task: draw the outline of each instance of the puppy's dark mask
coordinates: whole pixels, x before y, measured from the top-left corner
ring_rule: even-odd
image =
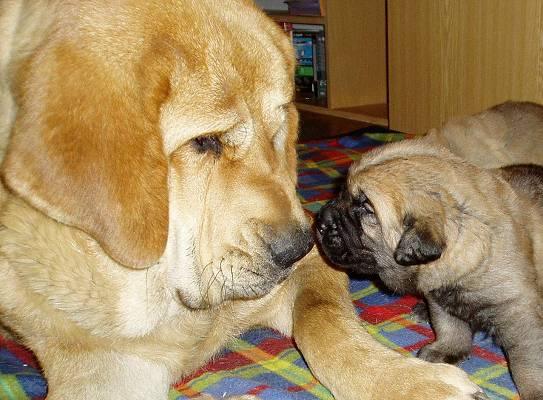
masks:
[[[377,264],[371,246],[367,243],[368,239],[364,234],[361,223],[361,218],[375,218],[373,207],[366,196],[362,193],[354,197],[345,190],[340,193],[338,198],[331,201],[321,208],[316,220],[318,239],[325,254],[334,264],[359,273],[377,273],[376,268]]]

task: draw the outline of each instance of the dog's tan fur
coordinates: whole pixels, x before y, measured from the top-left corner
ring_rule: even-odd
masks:
[[[292,269],[274,254],[299,254],[309,227],[295,192],[297,115],[292,103],[294,58],[287,37],[248,0],[116,1],[4,0],[0,8],[0,138],[8,145],[1,172],[9,193],[3,193],[0,238],[0,315],[2,324],[36,353],[49,384],[48,399],[165,399],[171,383],[202,365],[236,335],[254,325],[267,325],[293,336],[315,375],[340,399],[429,399],[468,400],[478,390],[458,368],[405,358],[377,343],[359,324],[348,293],[346,275],[327,267],[314,250]]]
[[[327,226],[333,226],[329,216],[339,213],[350,215],[359,205],[353,199],[360,197],[371,206],[371,219],[363,213],[353,224],[359,224],[362,240],[351,243],[361,243],[345,250],[355,254],[371,253],[375,262],[373,266],[351,265],[345,267],[355,271],[370,268],[381,277],[386,286],[400,293],[416,293],[424,296],[428,301],[431,319],[437,338],[435,342],[423,348],[419,356],[429,361],[454,363],[469,355],[471,347],[472,331],[482,329],[494,334],[507,353],[513,376],[523,399],[540,399],[543,395],[543,362],[541,355],[543,346],[543,168],[535,165],[522,165],[498,169],[482,169],[454,155],[444,148],[432,145],[424,138],[380,147],[367,154],[349,170],[347,194],[324,208],[319,217],[325,250],[337,257],[339,251],[331,247]],[[342,228],[346,233],[354,229]]]
[[[430,129],[426,137],[427,142],[445,147],[455,154],[483,168],[494,168],[514,164],[543,164],[543,106],[529,102],[516,102],[510,101],[498,105],[474,115],[458,117],[449,121],[439,128]]]

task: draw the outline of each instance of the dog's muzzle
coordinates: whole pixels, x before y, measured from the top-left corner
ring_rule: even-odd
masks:
[[[375,264],[375,260],[369,249],[365,249],[361,240],[363,233],[360,224],[355,215],[351,212],[350,207],[341,200],[336,199],[329,202],[321,208],[316,219],[317,237],[324,252],[331,262],[337,265],[360,272],[370,273]]]

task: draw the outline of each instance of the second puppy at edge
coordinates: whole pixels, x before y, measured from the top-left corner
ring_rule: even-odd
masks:
[[[317,219],[318,237],[325,253],[332,262],[354,272],[366,274],[377,274],[387,286],[396,292],[421,294],[426,298],[437,340],[420,351],[419,356],[429,361],[455,363],[470,354],[473,330],[482,329],[493,334],[506,351],[514,379],[523,400],[543,400],[543,166],[518,166],[492,170],[486,170],[467,163],[443,148],[430,145],[423,140],[411,140],[381,147],[366,155],[349,170],[346,190],[322,208]]]

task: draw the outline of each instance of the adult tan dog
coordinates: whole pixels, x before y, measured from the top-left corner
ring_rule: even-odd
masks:
[[[481,169],[454,155],[444,148],[430,145],[425,138],[384,146],[367,154],[349,170],[347,188],[340,197],[324,206],[316,219],[322,247],[333,262],[350,270],[362,273],[378,274],[385,284],[396,292],[421,294],[426,298],[437,340],[421,350],[418,356],[428,361],[456,363],[470,354],[473,331],[484,329],[493,334],[506,351],[511,369],[522,399],[534,400],[543,398],[543,232],[543,167],[532,165],[510,167],[494,170]]]
[[[478,388],[457,368],[405,358],[375,342],[360,326],[348,295],[346,275],[327,267],[315,251],[293,266],[310,248],[309,224],[295,195],[297,114],[292,102],[294,60],[290,43],[280,30],[247,0],[105,1],[3,0],[0,13],[1,136],[10,137],[1,172],[9,193],[4,193],[0,237],[0,312],[2,324],[37,354],[49,384],[48,399],[166,399],[170,383],[200,367],[231,338],[254,325],[267,325],[293,336],[315,375],[340,399],[479,399]]]

